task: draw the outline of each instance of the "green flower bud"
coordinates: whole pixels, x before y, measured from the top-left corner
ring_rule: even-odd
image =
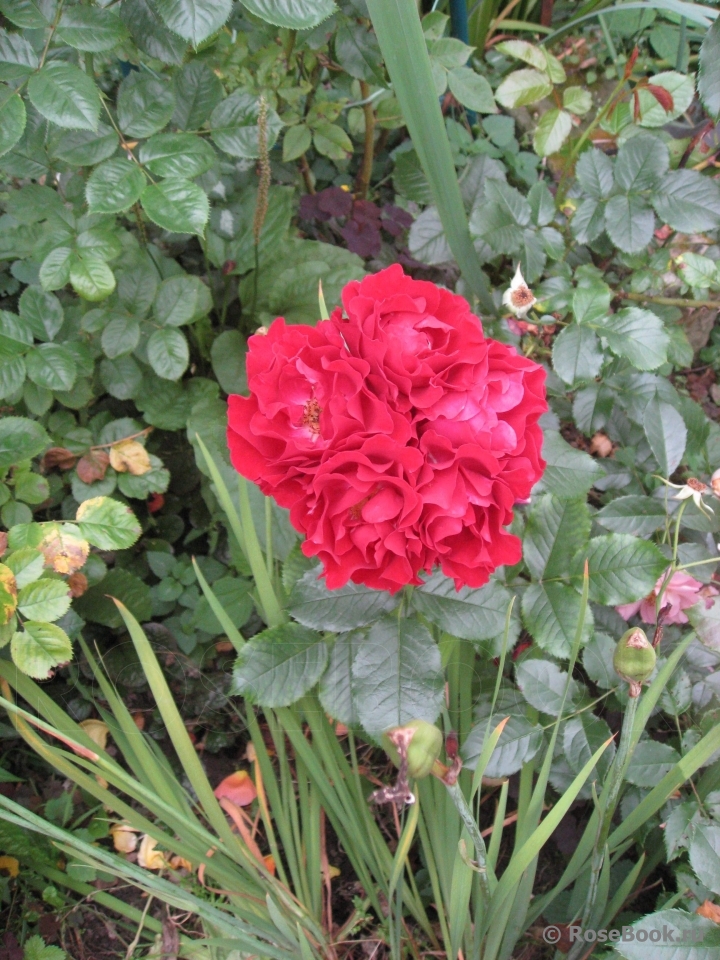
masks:
[[[407,774],[414,779],[421,779],[429,775],[442,750],[443,742],[442,732],[434,725],[422,720],[412,720],[405,725],[388,730],[382,736],[383,746],[395,766],[399,767],[403,755],[407,755]]]
[[[626,631],[617,644],[613,659],[613,664],[618,676],[630,685],[630,696],[635,697],[639,696],[642,684],[651,676],[656,664],[656,652],[642,629],[635,627]]]

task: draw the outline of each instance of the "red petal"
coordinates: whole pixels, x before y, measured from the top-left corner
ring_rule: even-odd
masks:
[[[254,784],[247,771],[241,770],[228,776],[215,788],[214,793],[217,799],[226,798],[238,806],[245,806],[251,804],[258,795]]]

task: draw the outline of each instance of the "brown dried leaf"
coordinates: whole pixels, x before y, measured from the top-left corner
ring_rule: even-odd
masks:
[[[100,720],[91,718],[80,722],[79,725],[96,745],[101,749],[105,750],[109,733],[109,728],[106,723]]]
[[[127,440],[113,446],[110,450],[109,457],[111,466],[118,472],[128,472],[133,475],[140,476],[150,471],[151,467],[149,456],[143,445],[136,441]]]
[[[602,432],[597,432],[592,438],[589,449],[591,453],[597,454],[599,457],[604,458],[610,456],[613,451],[613,445],[611,440]]]
[[[77,572],[69,575],[67,582],[70,592],[72,598],[77,598],[81,596],[87,591],[89,584],[86,576],[81,573]]]
[[[103,479],[110,463],[110,459],[107,453],[102,450],[91,450],[80,459],[77,464],[76,471],[79,478],[82,482],[89,484]]]
[[[4,531],[0,531],[0,557],[3,556],[7,549],[8,543],[8,534]]]
[[[85,564],[89,553],[89,543],[85,540],[65,532],[61,528],[55,527],[48,532],[40,543],[39,548],[45,558],[45,565],[50,567],[56,572],[64,575],[73,574]]]
[[[4,625],[8,623],[15,612],[17,605],[17,586],[14,574],[11,569],[4,564],[0,563],[0,624]]]
[[[43,470],[47,470],[57,466],[62,470],[68,470],[73,468],[78,456],[68,449],[61,447],[51,447],[44,455],[41,462]]]
[[[128,823],[116,823],[109,829],[113,840],[114,849],[119,852],[124,853],[132,853],[137,849],[138,839],[137,832]]]

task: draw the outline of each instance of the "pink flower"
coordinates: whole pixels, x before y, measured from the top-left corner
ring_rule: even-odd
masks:
[[[675,572],[666,587],[661,600],[662,608],[670,606],[662,621],[667,624],[684,624],[689,621],[684,611],[697,603],[707,592],[702,583],[682,571]],[[652,624],[656,623],[656,600],[666,576],[667,570],[657,581],[653,590],[648,596],[638,601],[616,607],[617,612],[627,621],[639,612],[643,622]]]

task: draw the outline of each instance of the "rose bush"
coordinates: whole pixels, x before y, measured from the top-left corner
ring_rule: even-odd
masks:
[[[512,348],[484,336],[482,326],[465,299],[431,283],[410,278],[397,265],[345,286],[341,307],[316,327],[288,325],[279,317],[266,332],[250,338],[247,368],[250,397],[230,396],[228,442],[234,467],[289,510],[293,526],[306,536],[302,552],[321,559],[328,588],[338,588],[349,580],[395,593],[404,585],[421,583],[419,574],[438,565],[457,585],[480,587],[498,566],[517,563],[521,556],[520,540],[506,531],[516,502],[525,500],[544,469],[539,418],[546,411],[544,369]]]

